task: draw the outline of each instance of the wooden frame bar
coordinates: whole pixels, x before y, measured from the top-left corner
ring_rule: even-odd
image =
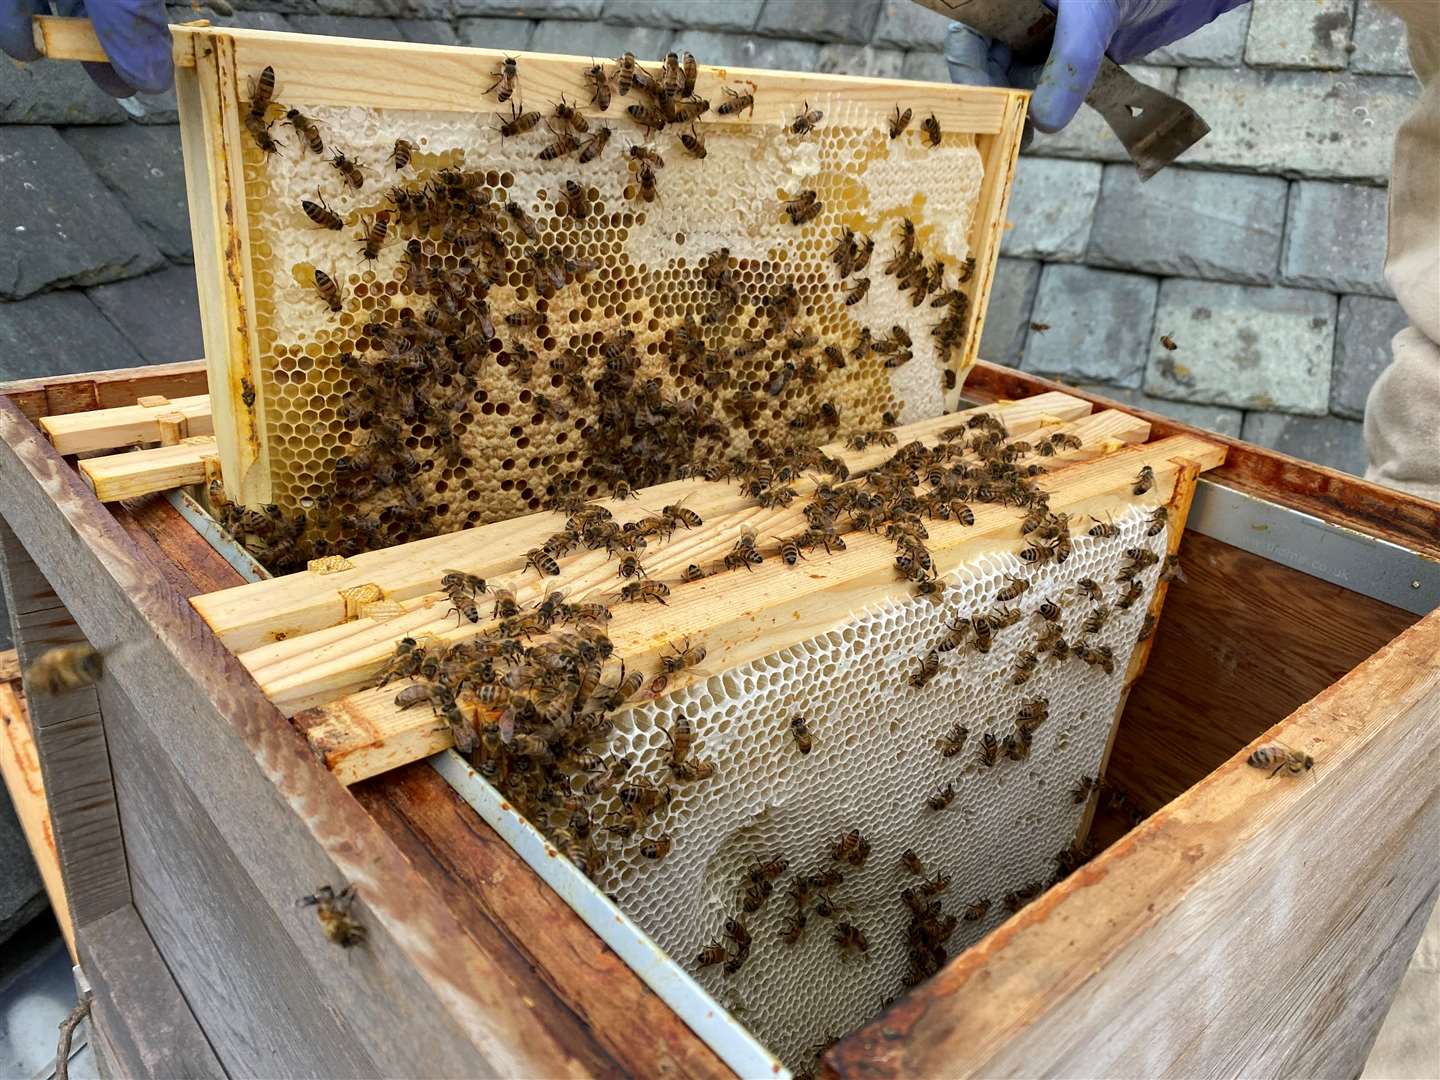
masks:
[[[185,438],[175,444],[87,459],[78,462],[79,473],[103,503],[117,501],[206,482],[206,462],[219,456],[215,437],[202,435]]]
[[[41,416],[39,426],[61,454],[74,454],[136,446],[153,446],[164,442],[163,422],[177,413],[186,423],[186,436],[212,435],[208,392],[171,400],[165,397],[163,405],[132,404],[108,408],[96,408],[84,412]]]

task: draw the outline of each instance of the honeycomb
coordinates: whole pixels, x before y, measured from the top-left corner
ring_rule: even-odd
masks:
[[[706,115],[707,158],[691,158],[668,129],[648,144],[664,156],[655,201],[643,201],[625,148],[642,137],[619,96],[603,118],[615,135],[596,161],[537,160],[552,135],[543,123],[528,133],[503,139],[490,111],[465,114],[310,105],[286,99],[282,69],[269,116],[284,147],[269,157],[244,135],[244,175],[260,364],[257,390],[275,503],[308,512],[313,532],[328,539],[301,556],[371,548],[532,512],[560,493],[603,494],[620,478],[635,486],[667,480],[687,461],[745,448],[757,437],[772,445],[801,437],[815,443],[880,425],[886,411],[905,421],[942,413],[944,363],[929,332],[936,315],[917,306],[882,269],[902,216],[917,224],[917,249],[957,271],[966,258],[983,168],[972,134],[948,131],[933,149],[913,129],[894,141],[839,96],[810,103],[826,112],[824,122],[806,138]],[[478,197],[524,206],[539,231],[534,242],[510,225],[505,259],[484,268],[494,282],[487,296],[497,333],[474,376],[449,373],[417,381],[435,413],[408,416],[401,432],[407,475],[369,492],[337,477],[337,460],[362,456],[376,435],[373,421],[346,406],[360,376],[341,354],[373,360],[381,344],[364,333],[368,324],[423,320],[433,303],[407,276],[406,243],[417,239],[432,267],[463,273],[459,248],[443,227],[394,219],[375,259],[362,257],[363,220],[395,207],[387,192],[398,185],[417,192],[444,170],[464,170]],[[583,380],[592,383],[604,369],[603,346],[628,330],[641,359],[636,385],[655,378],[662,399],[715,417],[707,431],[698,419],[671,456],[625,451],[597,401],[583,402],[548,362],[577,353],[584,357]],[[740,302],[720,323],[705,327],[706,346],[718,350],[763,338],[761,350],[731,365],[729,386],[707,390],[703,375],[680,371],[671,348],[685,319],[703,320],[714,299],[699,265],[709,252],[727,247]],[[788,337],[807,330],[819,336],[811,356],[832,341],[848,352],[865,326],[882,338],[894,324],[912,329],[914,358],[891,370],[876,356],[786,379],[787,365],[805,366]],[[850,307],[830,254],[843,225],[875,238],[868,295]],[[532,249],[559,249],[594,268],[546,297],[537,296]],[[309,153],[281,117],[294,106],[319,126],[327,156]],[[824,206],[816,219],[796,228],[782,214],[782,199],[814,189]],[[798,292],[801,315],[782,333],[770,321],[771,299],[788,285]],[[300,208],[318,195],[345,223],[339,232],[317,227]],[[329,158],[337,148],[362,166],[363,186],[352,190]],[[333,277],[344,299],[337,314],[317,295],[315,270]],[[575,220],[563,186],[580,183],[591,205],[588,218]],[[533,332],[505,324],[507,313],[542,310],[545,322]],[[403,172],[387,160],[398,137],[417,147]],[[514,353],[517,340],[538,354],[527,382]],[[814,427],[821,402],[839,407],[839,425]],[[750,419],[733,402],[747,390],[760,404]]]
[[[714,778],[676,785],[676,797],[649,835],[668,832],[674,849],[659,862],[644,858],[635,839],[609,842],[596,882],[678,963],[686,968],[793,1070],[809,1068],[819,1047],[871,1020],[888,1000],[903,994],[910,917],[898,894],[920,881],[901,868],[901,852],[913,848],[929,873],[951,874],[943,910],[958,915],[974,900],[992,901],[984,919],[960,923],[946,946],[952,958],[1009,916],[1001,897],[1028,884],[1053,880],[1057,854],[1072,842],[1085,807],[1070,794],[1081,776],[1097,777],[1123,689],[1123,677],[1157,584],[1154,570],[1143,575],[1144,597],[1127,610],[1116,609],[1094,641],[1114,648],[1115,675],[1077,660],[1042,657],[1037,673],[1021,687],[1011,683],[1017,651],[1032,646],[1043,622],[1034,612],[1049,597],[1061,602],[1067,640],[1076,641],[1090,605],[1073,583],[1087,576],[1100,583],[1112,607],[1123,587],[1114,580],[1129,547],[1165,552],[1168,532],[1147,538],[1148,513],[1134,508],[1118,519],[1114,538],[1076,535],[1069,560],[1032,568],[1010,553],[984,556],[946,577],[953,590],[943,607],[912,599],[886,602],[817,637],[618,714],[609,751],[636,757],[630,773],[668,781],[669,727],[688,716],[698,735],[691,757],[714,759]],[[792,946],[780,940],[785,918],[796,910],[785,892],[799,876],[831,868],[830,846],[854,828],[873,845],[867,861],[830,894],[843,917],[864,931],[868,954],[845,960],[832,940],[835,923],[810,912],[803,938]],[[997,633],[987,655],[963,649],[942,654],[940,672],[921,690],[906,683],[917,662],[956,617],[988,612],[1012,575],[1030,579],[1030,588],[1013,602],[1025,618]],[[1004,741],[1022,701],[1044,696],[1050,701],[1049,717],[1036,731],[1029,759],[984,766],[978,752],[985,731]],[[740,915],[754,939],[751,954],[736,974],[696,963],[701,948],[723,936],[724,919]],[[741,916],[739,890],[751,866],[781,856],[790,864],[759,913]],[[936,741],[959,720],[970,732],[959,756],[942,757]],[[788,725],[797,713],[808,717],[815,745],[801,755]],[[948,809],[930,810],[925,797],[950,782],[958,793]],[[597,821],[620,807],[613,794],[591,807]]]

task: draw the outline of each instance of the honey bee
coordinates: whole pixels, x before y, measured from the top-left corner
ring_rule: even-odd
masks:
[[[749,952],[748,947],[738,951],[726,961],[722,971],[727,976],[737,974],[748,958]]]
[[[589,132],[589,122],[576,107],[566,101],[562,93],[559,103],[554,106],[554,116],[565,125],[582,134]]]
[[[591,215],[591,203],[586,189],[575,180],[567,180],[564,184],[564,189],[568,216],[576,220],[584,220]]]
[[[1143,495],[1153,488],[1155,480],[1153,468],[1148,465],[1141,467],[1132,489],[1134,495]]]
[[[1015,600],[1029,588],[1030,582],[1026,579],[1011,576],[1009,580],[1009,584],[996,593],[995,600],[998,602],[1007,602]]]
[[[697,564],[692,563],[688,565],[682,573],[680,580],[684,583],[688,583],[701,580],[708,576],[707,572]]]
[[[323,270],[316,268],[314,272],[314,284],[317,292],[322,300],[332,312],[340,312],[342,307],[342,298],[340,288],[336,281]]]
[[[937,651],[931,648],[920,661],[918,669],[908,677],[908,684],[914,688],[923,688],[935,677],[939,669],[939,656]]]
[[[803,558],[798,541],[795,537],[783,538],[777,538],[780,542],[780,552],[782,561],[788,566],[795,566]]]
[[[608,110],[612,99],[612,85],[611,78],[599,62],[592,65],[584,75],[591,88],[591,105],[599,111],[604,112]]]
[[[1000,753],[1000,745],[993,734],[987,731],[981,741],[980,762],[987,767],[992,767],[998,762]]]
[[[795,715],[790,722],[790,729],[798,750],[802,754],[809,754],[813,748],[813,735],[810,729],[808,720],[802,715]]]
[[[1004,898],[1004,903],[1008,911],[1012,913],[1016,912],[1027,903],[1035,898],[1043,891],[1044,885],[1039,881],[1032,881],[1011,892],[1007,893]]]
[[[936,744],[943,757],[948,758],[956,756],[962,751],[968,736],[968,730],[963,724],[956,722],[949,731],[938,740]]]
[[[641,201],[652,202],[658,197],[658,191],[655,173],[649,164],[644,164],[637,172],[638,187],[636,194]]]
[[[831,854],[832,860],[838,862],[846,862],[858,868],[864,865],[870,851],[870,844],[861,835],[859,829],[852,829],[831,846]]]
[[[733,942],[737,949],[748,952],[753,939],[743,921],[733,918],[727,918],[724,923],[724,931],[727,937]]]
[[[531,548],[525,555],[525,569],[533,569],[542,576],[558,576],[560,572],[558,564],[550,554],[542,548]]]
[[[942,137],[941,127],[937,118],[933,112],[922,123],[922,132],[928,146],[934,148],[940,145]]]
[[[1186,581],[1180,562],[1179,554],[1169,554],[1164,557],[1162,568],[1157,580],[1162,583],[1177,580],[1182,582]]]
[[[760,910],[772,894],[774,887],[768,879],[749,876],[743,891],[741,901],[741,909],[747,914],[752,914]]]
[[[1016,723],[1017,729],[1032,734],[1049,716],[1049,703],[1048,698],[1040,697],[1024,701],[1017,713]]]
[[[1108,520],[1104,522],[1096,520],[1094,525],[1088,530],[1088,535],[1098,538],[1112,538],[1118,536],[1120,531],[1118,527]]]
[[[604,150],[612,136],[612,129],[606,125],[599,125],[590,137],[582,143],[578,159],[579,163],[586,164],[598,158]]]
[[[270,125],[253,116],[246,116],[245,125],[260,150],[268,156],[278,153],[284,144],[273,138],[270,132]]]
[[[847,956],[853,952],[862,955],[868,953],[868,943],[862,931],[857,927],[843,920],[836,924],[833,939],[839,948],[843,956]]]
[[[845,292],[845,306],[853,306],[865,297],[870,287],[870,277],[861,277],[856,280],[851,288]]]
[[[953,783],[949,783],[926,797],[926,806],[933,811],[941,811],[950,806],[956,795]]]
[[[1137,643],[1146,641],[1154,634],[1158,621],[1154,613],[1147,613],[1137,634]]]
[[[1127,589],[1115,603],[1116,607],[1122,610],[1127,610],[1135,604],[1144,594],[1144,588],[1141,583],[1132,579],[1128,584]]]
[[[737,115],[741,112],[748,110],[753,119],[754,97],[753,93],[734,90],[726,86],[723,91],[728,99],[718,106],[717,112],[722,115]]]
[[[1172,352],[1178,349],[1178,345],[1171,335],[1166,334],[1161,336],[1160,343],[1166,350]]]
[[[25,686],[32,693],[56,694],[94,684],[103,674],[103,654],[85,642],[54,647],[42,653],[25,670]]]
[[[418,148],[412,141],[402,138],[396,138],[390,157],[393,168],[397,171],[401,171],[408,167],[414,153]]]
[[[657,602],[663,605],[667,603],[666,599],[670,594],[669,587],[663,583],[644,580],[625,585],[620,591],[619,598],[621,602]]]
[[[823,203],[818,199],[815,190],[805,189],[797,197],[785,201],[785,211],[792,224],[798,226],[808,222],[820,214],[823,209]]]
[[[729,954],[724,945],[717,939],[703,947],[696,959],[696,966],[705,967],[723,963],[728,959]]]
[[[262,120],[267,112],[273,96],[276,82],[274,70],[272,66],[267,65],[261,72],[257,79],[251,81],[251,92],[249,116]]]
[[[1162,505],[1158,507],[1151,513],[1146,531],[1146,537],[1154,537],[1164,530],[1168,522],[1168,508]]]
[[[616,61],[617,67],[614,77],[616,90],[622,96],[626,96],[640,73],[634,54],[628,51]]]
[[[685,150],[692,156],[698,159],[705,159],[708,154],[704,139],[692,124],[689,132],[682,132],[679,136],[680,141]]]
[[[303,144],[316,155],[324,156],[324,144],[318,126],[295,108],[289,108],[285,115],[286,120],[292,127]]]
[[[318,888],[314,894],[299,898],[298,905],[315,907],[323,933],[330,942],[343,948],[348,948],[366,943],[368,935],[366,928],[351,913],[356,898],[353,885],[336,892],[329,884]]]
[[[537,154],[538,160],[549,161],[565,156],[579,148],[580,142],[573,133],[568,130],[562,129],[549,144]]]
[[[337,231],[343,229],[343,219],[328,206],[320,193],[317,191],[317,202],[312,202],[307,199],[301,199],[301,207],[306,216],[317,225],[326,229]]]
[[[802,940],[807,921],[807,917],[802,910],[793,915],[785,916],[783,922],[781,934],[781,940],[786,944],[792,946],[797,944]]]
[[[642,565],[638,556],[632,553],[626,553],[620,560],[617,567],[617,575],[622,579],[646,577],[648,576]]]
[[[1032,742],[1032,736],[1027,732],[1021,731],[1013,735],[1006,736],[1002,745],[1003,752],[1008,759],[1016,761],[1022,761],[1029,758]]]
[[[1115,671],[1113,651],[1109,645],[1092,646],[1085,643],[1074,647],[1074,654],[1087,664],[1100,667],[1108,675],[1113,675]]]
[[[966,905],[962,916],[965,921],[973,922],[982,920],[988,912],[992,902],[988,899],[982,898]]]
[[[811,109],[807,101],[789,126],[790,133],[799,136],[805,135],[813,131],[823,118],[823,111],[816,109]]]
[[[698,75],[698,65],[695,58],[690,52],[685,51],[681,67],[680,96],[687,98],[693,95]]]
[[[499,102],[504,103],[512,97],[518,87],[518,61],[515,57],[506,56],[491,73],[495,81],[487,88],[486,93],[494,91]]]
[[[662,669],[668,673],[679,672],[696,666],[704,661],[707,651],[704,646],[692,646],[688,637],[684,641],[684,647],[680,648],[672,643],[668,646],[673,650],[673,655],[661,657]]]
[[[646,133],[647,138],[655,132],[664,128],[668,122],[666,116],[657,108],[644,104],[637,103],[627,106],[626,112]]]
[[[493,590],[494,602],[492,613],[492,618],[511,618],[519,615],[520,609],[513,590],[498,587]]]
[[[331,163],[352,189],[359,190],[363,185],[364,180],[362,167],[359,163],[340,151],[336,151],[331,158]]]
[[[542,114],[537,110],[526,112],[522,111],[522,106],[518,102],[511,105],[510,119],[502,121],[499,130],[502,138],[515,136],[526,133],[534,129],[541,122]]]
[[[912,110],[908,107],[902,112],[898,103],[893,116],[889,119],[889,137],[893,140],[897,138],[906,130],[912,119]]]
[[[1311,755],[1293,749],[1282,743],[1276,742],[1260,747],[1247,757],[1247,764],[1258,769],[1270,769],[1270,779],[1283,770],[1291,774],[1297,775],[1313,768],[1314,761]]]
[[[1093,792],[1098,788],[1098,783],[1095,778],[1083,774],[1077,781],[1071,792],[1072,803],[1079,805],[1085,803]]]
[[[363,258],[370,262],[377,259],[389,227],[390,214],[389,210],[379,210],[372,219],[361,218],[362,230],[361,237]]]
[[[643,857],[657,861],[664,858],[673,849],[673,838],[667,833],[662,833],[659,837],[645,840],[640,846],[640,853]]]

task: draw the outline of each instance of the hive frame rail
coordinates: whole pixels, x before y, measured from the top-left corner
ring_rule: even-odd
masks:
[[[492,114],[498,106],[482,93],[502,51],[176,25],[177,85],[202,318],[221,471],[228,498],[247,506],[272,501],[271,476],[256,313],[242,164],[244,76],[270,65],[283,74],[287,94],[308,104]],[[897,101],[904,101],[921,117],[933,112],[945,130],[973,133],[984,171],[972,222],[970,247],[976,269],[965,287],[971,311],[966,337],[949,358],[957,386],[945,392],[952,408],[965,373],[975,360],[994,272],[1028,95],[1024,92],[889,80],[701,66],[695,92],[720,102],[724,85],[747,84],[757,90],[753,115],[724,117],[724,122],[778,126],[789,121],[802,103],[841,95],[881,130]],[[585,102],[578,58],[521,53],[526,91],[537,100],[558,100],[562,92]],[[702,126],[715,120],[709,113],[697,121]],[[583,105],[579,111],[595,118],[596,111]]]

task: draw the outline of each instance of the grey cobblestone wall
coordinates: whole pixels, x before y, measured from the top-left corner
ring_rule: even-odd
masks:
[[[1416,95],[1398,21],[1368,0],[1257,0],[1130,69],[1145,82],[1179,93],[1209,119],[1214,131],[1175,168],[1140,186],[1117,141],[1088,109],[1060,134],[1037,137],[1020,165],[1005,246],[981,350],[987,358],[1083,384],[1130,402],[1351,471],[1364,469],[1359,430],[1367,390],[1388,359],[1388,340],[1404,322],[1382,276],[1384,197],[1394,131]],[[21,64],[0,60],[0,380],[200,356],[200,337],[173,92],[116,102],[98,92],[76,64]],[[687,47],[704,62],[949,81],[941,51],[947,20],[907,0],[239,0],[246,10],[218,24],[333,35],[611,56],[629,50],[646,59]],[[0,887],[0,934],[34,895],[14,900]],[[197,17],[186,5],[170,9],[175,22]],[[1164,333],[1180,345],[1173,354],[1157,344]]]

